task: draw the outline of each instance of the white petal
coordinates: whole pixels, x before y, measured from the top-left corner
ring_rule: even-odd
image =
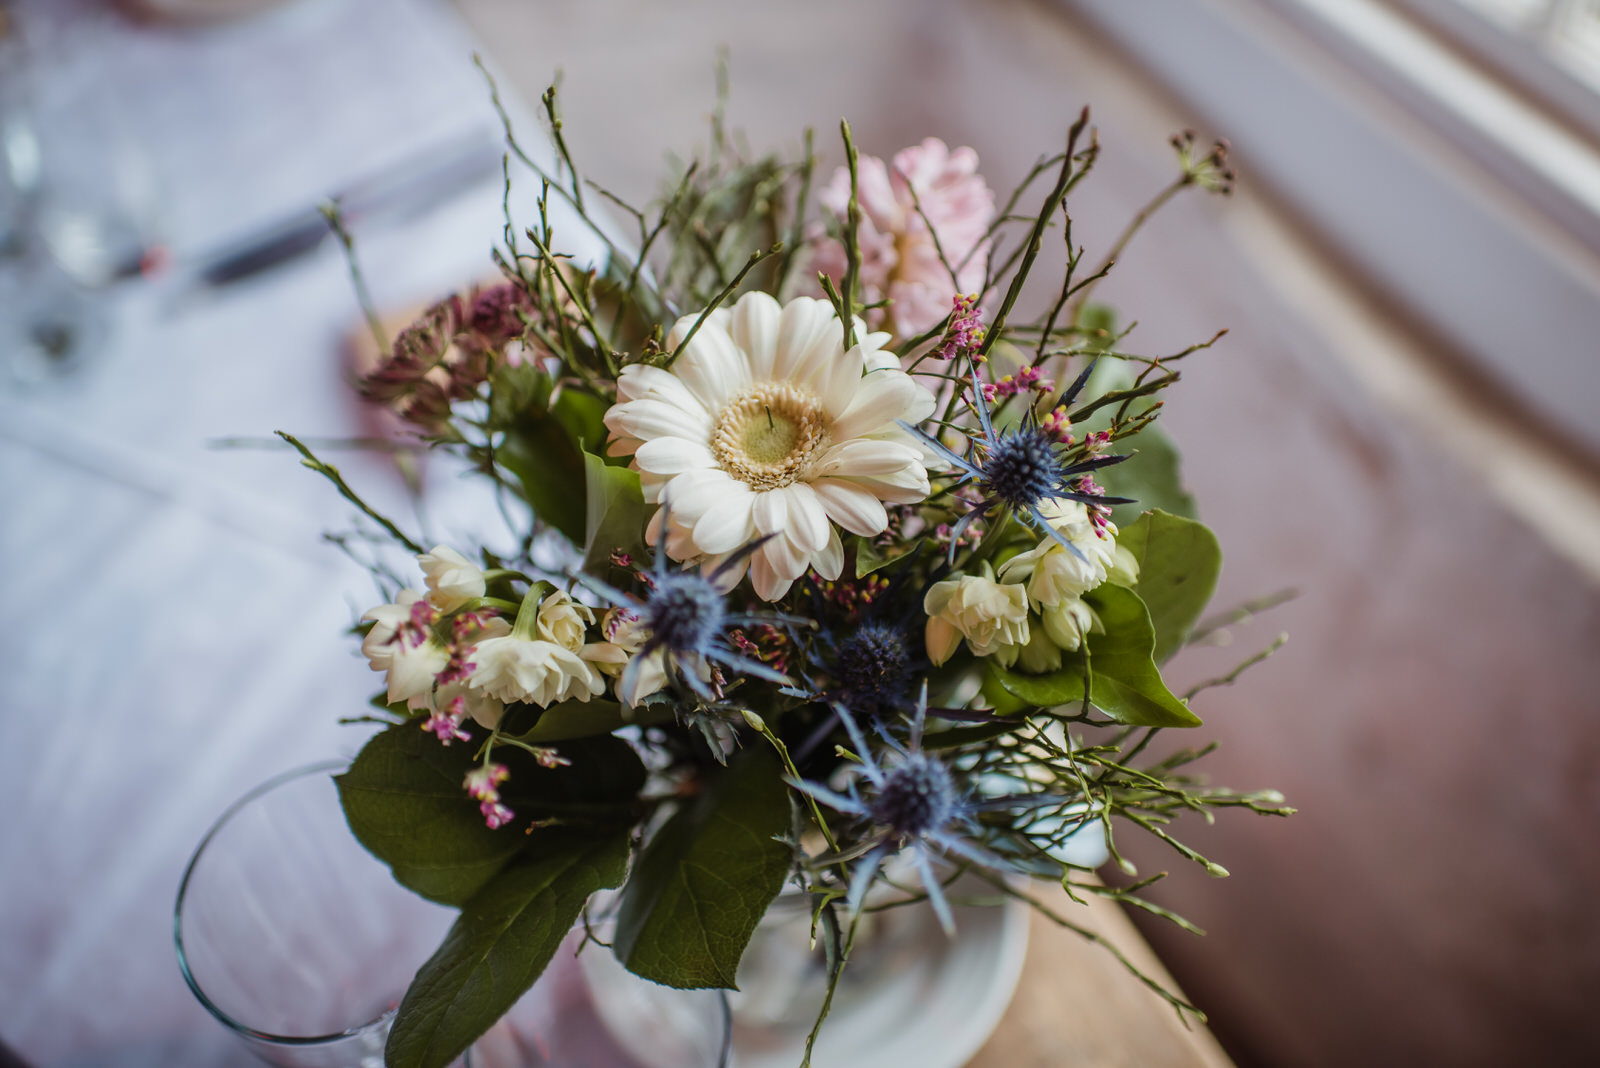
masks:
[[[705,407],[679,379],[665,369],[644,365],[629,365],[621,370],[618,381],[618,398],[620,402],[642,399],[657,399],[692,412],[697,410],[705,415]]]
[[[662,437],[645,442],[637,450],[635,464],[638,470],[664,476],[676,475],[691,470],[713,468],[717,466],[715,458],[709,448],[702,444],[675,437]]]
[[[757,496],[741,483],[729,479],[729,491],[715,501],[694,524],[694,542],[701,553],[718,554],[730,552],[752,539],[752,507]]]
[[[776,576],[790,584],[804,574],[809,564],[809,554],[802,552],[792,539],[783,533],[765,542],[757,552],[757,555],[764,557]]]
[[[925,474],[919,469],[920,482],[913,478],[896,479],[864,477],[853,477],[846,480],[865,489],[887,504],[908,504],[924,500],[930,492],[930,487]]]
[[[771,380],[778,344],[779,325],[783,309],[775,299],[766,293],[754,291],[742,296],[732,310],[731,335],[733,341],[748,357],[752,378],[755,382]]]
[[[750,385],[750,368],[745,356],[735,345],[726,328],[708,319],[689,341],[672,365],[672,371],[710,412],[718,411],[728,398]]]
[[[648,440],[658,437],[675,436],[704,442],[709,439],[712,427],[711,420],[702,409],[689,410],[654,399],[642,399],[613,406],[604,417],[605,425],[616,435]]]
[[[811,469],[812,477],[824,477],[830,475],[888,478],[904,474],[908,468],[914,468],[920,473],[922,469],[916,453],[907,446],[893,442],[865,439],[843,441],[828,448]]]
[[[751,511],[752,518],[757,535],[782,534],[785,530],[788,519],[788,503],[786,491],[782,488],[756,492]]]
[[[730,493],[736,493],[745,488],[743,483],[738,483],[720,469],[702,469],[690,469],[675,476],[660,491],[659,498],[669,504],[674,523],[692,525],[718,500]]]
[[[918,405],[918,386],[907,374],[890,371],[880,371],[868,374],[862,378],[847,409],[835,418],[831,430],[836,440],[849,440],[880,429],[910,415]]]
[[[772,374],[774,380],[799,380],[805,364],[817,342],[829,331],[843,329],[838,326],[837,317],[826,302],[809,298],[796,298],[783,307],[780,319],[778,340]]]
[[[843,551],[842,542],[837,529],[829,526],[829,542],[821,552],[812,558],[812,566],[823,579],[830,581],[837,580],[843,570]]]
[[[888,519],[884,506],[872,492],[853,482],[825,478],[812,481],[810,487],[821,501],[829,518],[851,533],[870,536],[880,533],[886,528]]]
[[[859,349],[852,349],[849,353],[841,354],[834,348],[828,360],[818,367],[813,389],[822,401],[823,410],[830,419],[836,419],[848,410],[862,383],[863,366],[859,354]]]
[[[752,555],[749,572],[752,584],[758,596],[767,601],[775,601],[782,597],[792,585],[792,581],[784,580],[777,576],[763,554],[759,551]]]
[[[795,483],[785,489],[788,517],[787,532],[801,550],[809,554],[815,554],[823,551],[828,541],[830,528],[824,503],[807,483]]]

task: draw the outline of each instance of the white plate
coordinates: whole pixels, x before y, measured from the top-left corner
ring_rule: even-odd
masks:
[[[961,1068],[976,1054],[1004,1015],[1021,973],[1027,947],[1029,907],[1009,897],[1004,904],[955,906],[956,935],[946,938],[927,905],[912,905],[877,914],[898,929],[880,933],[876,944],[864,936],[847,967],[812,1058],[813,1065],[842,1068]],[[811,1019],[767,1027],[735,1008],[734,1068],[799,1068]],[[979,883],[953,887],[952,896],[994,894],[992,888]]]

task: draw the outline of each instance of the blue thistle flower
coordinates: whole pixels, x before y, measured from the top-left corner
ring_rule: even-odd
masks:
[[[976,448],[983,453],[983,461],[959,455],[922,430],[903,422],[899,424],[962,472],[958,485],[974,479],[985,498],[958,521],[951,532],[949,556],[952,563],[962,534],[971,523],[997,507],[1006,507],[1082,559],[1082,552],[1048,523],[1039,506],[1055,497],[1096,505],[1131,503],[1133,499],[1101,496],[1072,489],[1073,481],[1093,471],[1129,459],[1127,454],[1094,457],[1067,465],[1055,440],[1039,426],[1030,408],[1020,426],[1003,432],[996,432],[983,388],[974,388],[972,397],[982,431]],[[1093,361],[1051,407],[1070,405],[1083,390],[1094,367]],[[978,382],[977,365],[971,361],[973,382]]]
[[[874,717],[891,708],[902,707],[908,702],[917,658],[904,630],[893,624],[869,620],[860,625],[852,636],[838,644],[834,668],[836,686],[834,693],[838,701],[860,714]]]
[[[977,815],[985,810],[1059,802],[1053,794],[1025,794],[973,801],[958,785],[947,764],[921,750],[927,710],[927,684],[923,682],[906,747],[889,739],[890,756],[886,761],[873,753],[849,708],[836,703],[833,708],[847,730],[856,755],[860,757],[859,774],[843,795],[813,781],[785,778],[786,783],[835,810],[866,822],[871,829],[858,845],[836,859],[861,858],[851,876],[846,903],[852,914],[858,912],[873,880],[885,860],[904,849],[911,849],[913,862],[936,915],[947,934],[954,931],[953,914],[932,865],[932,857],[949,854],[986,868],[1007,868],[1008,862],[968,839],[978,831]]]
[[[614,605],[636,613],[650,634],[626,668],[619,683],[624,690],[632,685],[646,656],[663,649],[677,677],[705,701],[715,700],[715,695],[695,670],[682,670],[684,663],[715,662],[743,675],[790,686],[789,677],[736,651],[726,635],[730,628],[754,624],[806,622],[777,614],[755,614],[730,612],[720,581],[767,539],[761,538],[738,549],[708,576],[693,566],[680,568],[670,565],[665,551],[654,551],[647,582],[650,588],[644,598],[635,598],[591,576],[579,573],[575,577]]]

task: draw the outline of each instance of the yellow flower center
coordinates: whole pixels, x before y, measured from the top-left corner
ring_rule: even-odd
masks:
[[[753,387],[731,400],[717,418],[710,442],[714,454],[725,472],[759,490],[776,489],[798,481],[809,461],[827,445],[828,429],[820,399],[787,383],[765,383]]]

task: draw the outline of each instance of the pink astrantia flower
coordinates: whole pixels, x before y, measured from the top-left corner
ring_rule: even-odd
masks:
[[[857,197],[863,214],[857,237],[862,259],[860,278],[867,301],[892,300],[888,313],[876,312],[868,319],[875,325],[885,320],[898,337],[910,337],[932,328],[947,315],[957,294],[975,292],[983,286],[990,247],[985,235],[994,215],[994,194],[977,172],[978,158],[972,148],[949,149],[940,139],[929,138],[896,154],[890,164],[876,157],[860,156],[857,171]],[[845,274],[846,256],[841,242],[829,238],[818,243],[814,267],[839,282]],[[841,167],[820,195],[821,202],[841,220],[846,213],[850,195],[849,171]],[[939,252],[957,272],[953,280]]]

